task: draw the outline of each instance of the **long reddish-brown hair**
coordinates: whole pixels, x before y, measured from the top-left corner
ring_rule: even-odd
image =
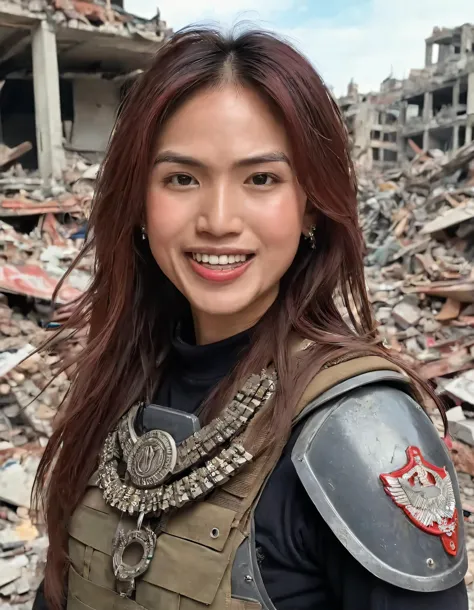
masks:
[[[295,173],[316,213],[315,251],[302,241],[292,266],[282,279],[278,299],[255,327],[250,347],[230,378],[223,381],[208,401],[207,416],[214,416],[240,379],[273,361],[279,373],[279,389],[271,407],[267,443],[287,438],[291,425],[293,403],[304,384],[304,371],[315,371],[327,361],[349,352],[373,353],[397,360],[382,348],[377,336],[365,288],[363,261],[363,241],[358,222],[355,178],[345,129],[336,102],[308,60],[285,41],[262,31],[249,31],[227,37],[211,29],[188,29],[173,36],[158,52],[150,68],[138,78],[121,108],[98,180],[85,252],[95,250],[95,268],[92,282],[65,327],[72,329],[91,324],[87,346],[76,358],[71,388],[43,457],[37,477],[37,490],[44,500],[50,541],[45,580],[46,595],[52,610],[59,609],[63,599],[67,562],[67,525],[86,488],[104,438],[119,417],[135,400],[151,394],[166,364],[172,329],[187,310],[187,303],[157,266],[146,242],[139,237],[156,139],[165,122],[184,100],[202,88],[217,86],[224,80],[255,89],[278,112],[290,138]],[[287,351],[289,337],[295,333],[315,342],[296,363]]]

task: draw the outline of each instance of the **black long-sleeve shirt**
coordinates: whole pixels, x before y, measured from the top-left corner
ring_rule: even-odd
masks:
[[[259,501],[255,514],[256,541],[261,573],[267,592],[278,610],[468,610],[466,586],[462,583],[446,591],[434,593],[421,593],[404,590],[384,582],[371,574],[350,555],[323,520],[301,484],[291,460],[291,450],[299,431],[295,431],[268,482]],[[156,403],[176,409],[194,412],[218,381],[230,372],[249,337],[244,333],[212,345],[197,346],[184,334],[174,339],[171,367],[155,398]],[[47,610],[40,587],[33,610]]]

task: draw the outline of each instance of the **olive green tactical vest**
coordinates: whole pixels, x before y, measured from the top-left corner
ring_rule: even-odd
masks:
[[[227,483],[213,492],[206,500],[185,507],[170,516],[161,527],[162,532],[158,537],[155,553],[148,570],[136,583],[134,599],[122,597],[115,591],[115,579],[112,567],[112,543],[120,520],[120,514],[104,502],[101,492],[92,479],[85,495],[72,517],[69,528],[69,546],[70,564],[68,582],[67,610],[258,610],[261,604],[232,598],[231,579],[233,560],[239,546],[249,535],[251,516],[265,482],[281,455],[282,447],[278,455],[267,450]],[[295,409],[295,418],[309,403],[336,384],[360,374],[378,370],[401,370],[382,358],[369,356],[353,359],[327,368],[314,377]],[[136,519],[125,517],[120,522],[122,528],[136,529]],[[259,426],[260,412],[249,425],[247,432],[254,426]],[[133,565],[133,546],[125,560]],[[141,556],[141,549],[137,549],[137,559]]]

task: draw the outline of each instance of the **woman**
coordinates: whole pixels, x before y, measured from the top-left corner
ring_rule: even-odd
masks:
[[[121,110],[99,179],[90,226],[97,261],[93,282],[67,324],[73,329],[90,322],[89,343],[79,356],[67,405],[45,453],[38,475],[38,487],[45,490],[50,545],[44,587],[39,591],[34,608],[235,609],[321,610],[468,609],[464,578],[466,559],[456,477],[441,439],[414,397],[434,393],[380,345],[369,307],[363,276],[363,244],[357,222],[356,186],[344,128],[336,104],[309,62],[286,43],[266,33],[248,32],[230,39],[208,29],[179,32],[159,51],[151,68],[140,77]]]

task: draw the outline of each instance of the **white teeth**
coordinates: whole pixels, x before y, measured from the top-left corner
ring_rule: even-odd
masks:
[[[193,252],[191,257],[198,262],[207,263],[213,265],[225,265],[229,264],[242,263],[246,261],[249,256],[244,254],[228,255],[218,255],[201,253],[197,253]]]

